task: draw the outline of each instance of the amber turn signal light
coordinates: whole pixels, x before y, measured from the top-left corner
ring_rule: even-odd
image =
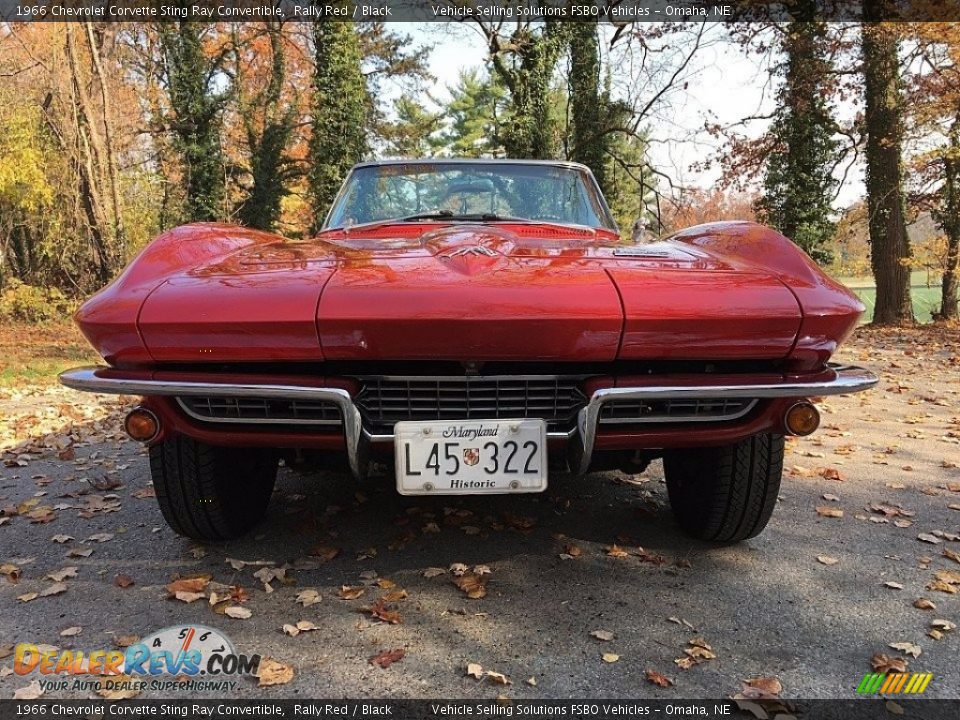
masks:
[[[820,415],[818,410],[812,403],[804,401],[795,404],[788,409],[784,418],[784,422],[787,430],[792,434],[798,436],[804,436],[812,434],[818,427],[820,422]]]
[[[148,442],[155,438],[159,433],[160,427],[159,421],[156,415],[151,411],[141,407],[137,407],[128,413],[125,419],[124,426],[126,432],[133,439],[142,442]]]

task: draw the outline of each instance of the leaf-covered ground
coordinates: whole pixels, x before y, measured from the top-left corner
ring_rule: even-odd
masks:
[[[360,486],[341,474],[282,472],[266,523],[242,542],[203,547],[179,538],[165,526],[155,505],[143,449],[123,437],[119,421],[127,400],[86,396],[40,381],[29,360],[0,394],[0,697],[35,695],[37,686],[13,673],[12,645],[20,641],[84,651],[120,647],[174,623],[197,622],[224,630],[243,653],[268,655],[259,677],[240,681],[235,696],[592,697],[850,697],[865,672],[906,669],[934,673],[927,696],[960,697],[960,631],[960,363],[957,333],[927,330],[904,332],[861,331],[841,357],[879,369],[883,384],[872,393],[822,402],[823,428],[811,438],[790,442],[780,502],[770,526],[760,537],[734,547],[713,548],[680,535],[670,516],[659,463],[638,477],[606,472],[580,480],[556,476],[544,495],[471,499],[399,498],[386,476]]]

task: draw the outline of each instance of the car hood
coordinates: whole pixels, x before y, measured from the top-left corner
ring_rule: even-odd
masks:
[[[801,322],[800,307],[792,291],[771,273],[671,241],[626,247],[611,233],[546,224],[403,226],[331,232],[307,241],[255,244],[168,277],[143,303],[138,329],[155,360],[396,359],[607,361],[618,359],[782,358],[789,354]]]

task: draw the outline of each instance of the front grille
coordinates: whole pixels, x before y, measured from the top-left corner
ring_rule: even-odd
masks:
[[[196,419],[209,422],[327,425],[341,424],[341,414],[337,403],[318,400],[301,400],[274,398],[215,396],[181,396],[176,399],[185,412]]]
[[[682,399],[652,399],[612,400],[602,406],[600,414],[600,422],[606,424],[628,424],[632,423],[718,421],[738,419],[743,416],[753,408],[758,400],[749,398],[684,398]]]
[[[458,377],[386,377],[360,378],[363,386],[355,400],[367,428],[376,433],[392,434],[395,422],[408,421],[537,418],[546,420],[548,432],[567,432],[574,427],[578,411],[586,404],[586,398],[578,387],[582,377],[547,376],[511,377]]]

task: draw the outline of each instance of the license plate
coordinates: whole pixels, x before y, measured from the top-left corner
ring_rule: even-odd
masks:
[[[398,493],[405,495],[455,494],[485,494],[539,492],[545,490],[547,482],[546,424],[538,419],[513,420],[402,422],[396,424],[394,430],[397,483]]]

